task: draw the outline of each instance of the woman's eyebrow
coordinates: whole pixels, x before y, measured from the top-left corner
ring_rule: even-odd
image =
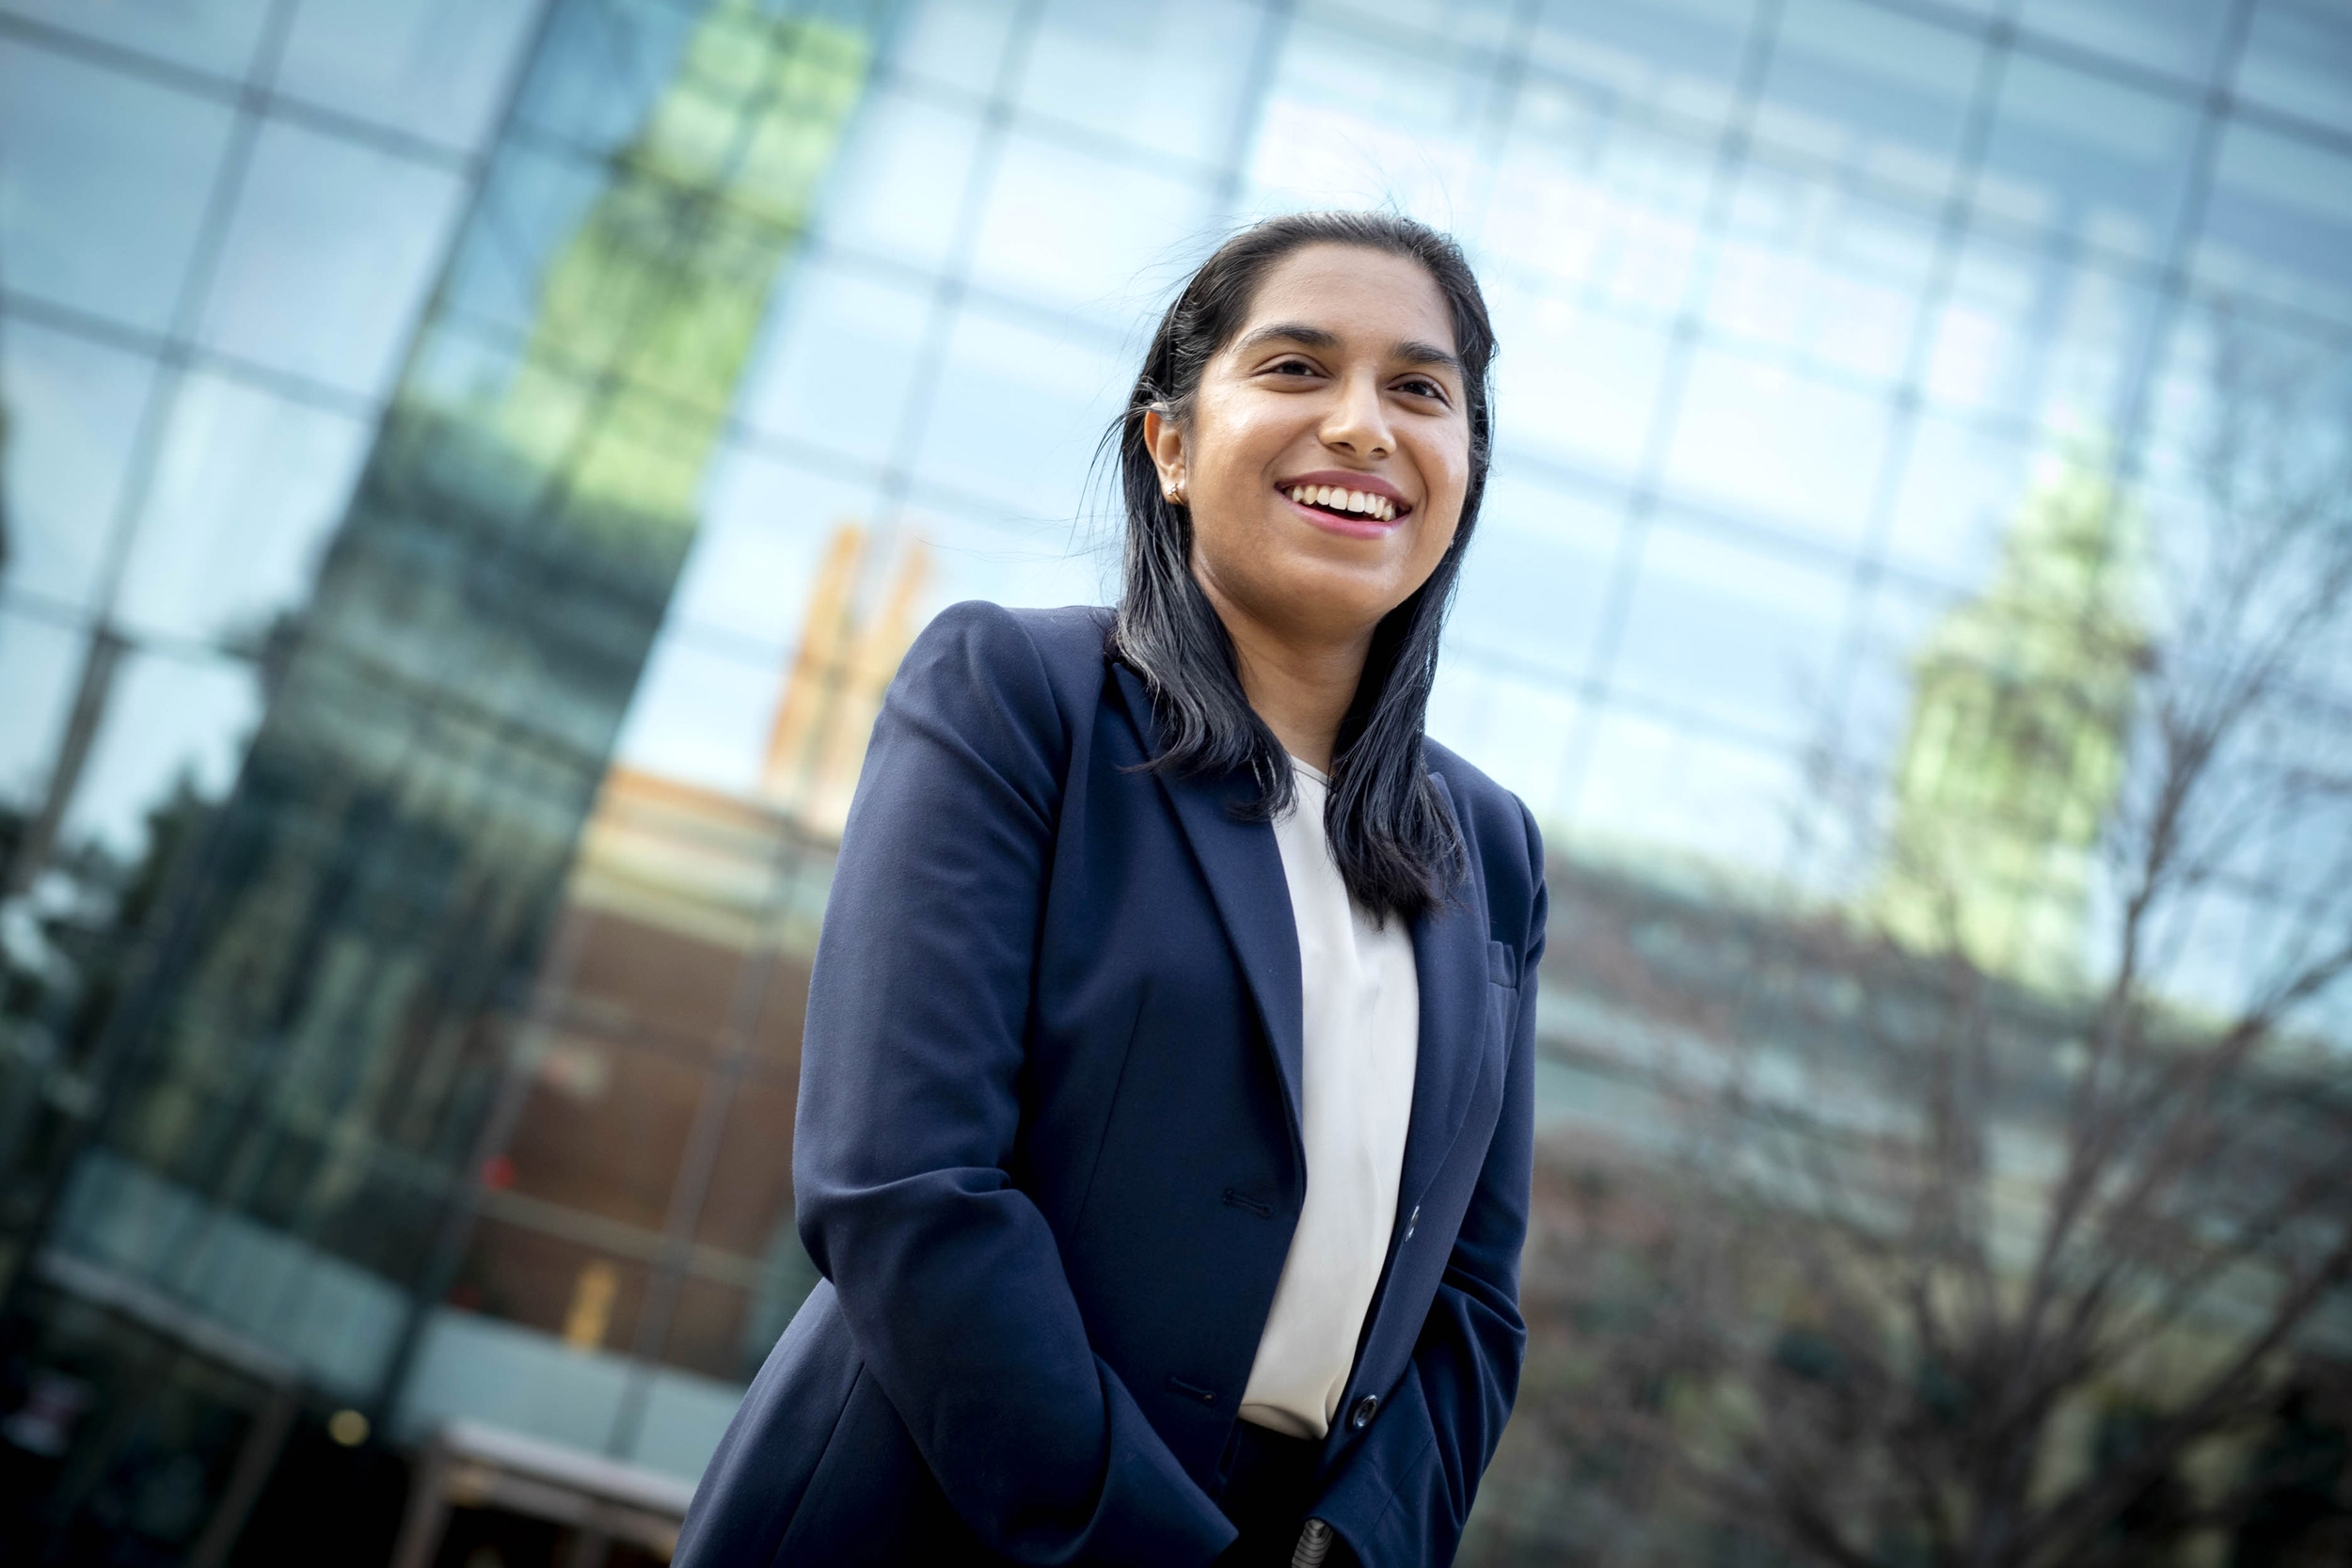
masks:
[[[1317,350],[1331,351],[1343,346],[1338,335],[1327,329],[1298,323],[1280,323],[1262,327],[1246,335],[1236,346],[1236,353],[1246,354],[1272,342],[1285,342]],[[1426,341],[1406,339],[1394,345],[1391,357],[1410,364],[1446,368],[1459,373],[1463,368],[1457,355]]]
[[[1450,369],[1459,373],[1463,368],[1457,355],[1427,342],[1419,341],[1406,341],[1397,344],[1392,351],[1392,356],[1406,363]]]
[[[1334,350],[1342,346],[1340,337],[1326,329],[1301,324],[1272,324],[1248,334],[1238,345],[1238,352],[1246,353],[1267,343],[1284,341],[1317,350]]]

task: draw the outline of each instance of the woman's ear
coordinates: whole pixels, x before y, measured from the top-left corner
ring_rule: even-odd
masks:
[[[1157,469],[1163,493],[1170,501],[1182,502],[1185,494],[1185,459],[1183,430],[1176,421],[1167,419],[1159,408],[1146,410],[1143,421],[1143,436]]]

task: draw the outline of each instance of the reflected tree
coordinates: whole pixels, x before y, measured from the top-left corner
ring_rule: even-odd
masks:
[[[1596,943],[1599,978],[1650,1022],[1640,1070],[1675,1114],[1674,1157],[1631,1171],[1560,1158],[1536,1193],[1545,1239],[1527,1282],[1529,1315],[1568,1347],[1522,1399],[1581,1528],[1572,1555],[1600,1562],[1807,1562],[1867,1568],[2341,1561],[2352,1548],[2344,1469],[2352,1409],[2352,441],[2340,364],[2220,320],[2190,436],[2123,494],[2096,451],[2059,466],[2022,509],[1993,582],[1947,619],[1915,657],[1912,721],[1884,777],[1820,766],[1817,810],[1842,826],[1862,896],[1804,916],[1716,914],[1702,937]]]

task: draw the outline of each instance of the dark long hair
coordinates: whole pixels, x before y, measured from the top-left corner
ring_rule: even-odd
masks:
[[[1151,692],[1166,748],[1151,766],[1187,774],[1248,769],[1258,788],[1247,815],[1270,818],[1292,806],[1295,784],[1284,750],[1244,695],[1230,635],[1191,571],[1193,534],[1188,508],[1165,499],[1143,429],[1149,411],[1180,423],[1189,417],[1204,367],[1242,328],[1259,285],[1276,263],[1305,246],[1329,243],[1364,247],[1414,261],[1425,269],[1447,302],[1463,372],[1470,437],[1470,470],[1459,523],[1450,546],[1425,583],[1377,624],[1355,697],[1338,732],[1325,821],[1330,848],[1353,899],[1378,916],[1414,916],[1445,898],[1462,871],[1463,847],[1423,764],[1423,729],[1443,625],[1482,500],[1490,457],[1492,327],[1481,291],[1460,249],[1449,237],[1406,217],[1376,213],[1311,213],[1274,217],[1232,236],[1198,269],[1161,319],[1120,420],[1105,439],[1116,439],[1127,523],[1113,651],[1142,675]]]

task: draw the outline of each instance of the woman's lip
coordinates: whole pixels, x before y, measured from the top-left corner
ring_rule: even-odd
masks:
[[[1383,521],[1366,515],[1337,514],[1293,500],[1286,492],[1277,491],[1287,505],[1319,528],[1347,537],[1362,539],[1379,538],[1395,529],[1402,520],[1403,513],[1397,519]]]

